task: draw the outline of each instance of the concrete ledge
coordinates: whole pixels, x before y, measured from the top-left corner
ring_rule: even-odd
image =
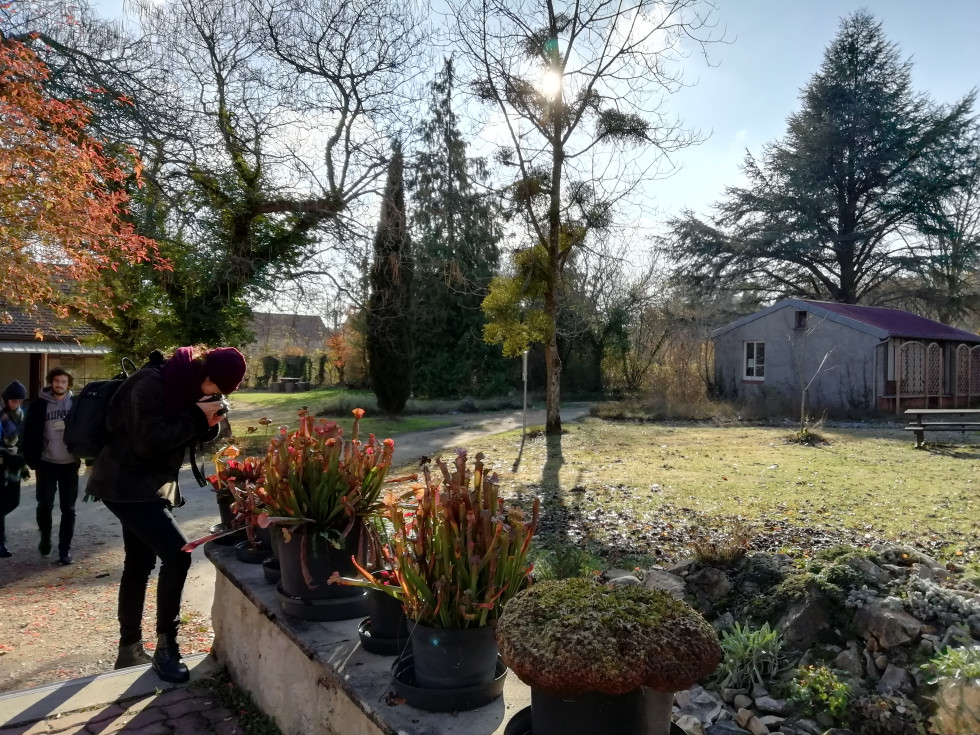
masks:
[[[212,618],[215,640],[212,652],[238,685],[247,690],[257,705],[274,720],[285,735],[501,735],[509,718],[530,703],[529,689],[512,674],[508,675],[502,697],[479,709],[457,713],[428,713],[403,703],[389,702],[390,671],[394,658],[375,655],[362,650],[357,633],[358,620],[331,622],[308,622],[281,615],[275,587],[265,581],[262,566],[239,563],[232,548],[209,543],[204,552],[217,568]]]

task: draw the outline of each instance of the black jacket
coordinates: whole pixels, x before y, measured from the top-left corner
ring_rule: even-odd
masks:
[[[21,441],[23,455],[29,467],[36,469],[40,464],[45,447],[45,440],[44,433],[48,407],[53,401],[50,391],[50,387],[45,387],[39,395],[28,402]],[[74,397],[69,391],[69,396]]]
[[[166,400],[161,372],[158,366],[146,365],[128,378],[112,397],[107,411],[107,426],[110,435],[108,444],[104,447],[95,461],[86,486],[86,492],[104,501],[129,502],[163,501],[172,506],[181,504],[177,478],[188,446],[197,441],[212,439],[217,427],[209,428],[206,416],[196,405],[192,405],[171,416],[165,414]]]

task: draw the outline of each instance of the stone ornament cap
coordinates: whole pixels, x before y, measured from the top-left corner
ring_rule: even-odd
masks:
[[[650,590],[634,585],[609,587],[581,578],[536,583],[509,601],[497,623],[496,636],[501,657],[520,679],[535,689],[557,696],[570,696],[590,692],[618,695],[646,686],[658,692],[685,690],[715,669],[723,657],[715,630],[701,615],[685,603],[660,590]]]

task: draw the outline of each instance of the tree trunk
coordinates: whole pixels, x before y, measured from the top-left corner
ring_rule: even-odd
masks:
[[[544,345],[546,384],[546,435],[561,435],[560,402],[560,378],[562,365],[557,342],[557,330],[552,328]],[[556,324],[556,299],[554,293],[550,290],[545,295],[545,312],[551,326]]]

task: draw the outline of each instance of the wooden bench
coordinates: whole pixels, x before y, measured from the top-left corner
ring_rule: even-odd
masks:
[[[905,415],[910,417],[910,423],[903,430],[915,432],[915,448],[921,448],[924,444],[924,436],[926,431],[980,431],[980,421],[973,421],[969,419],[980,419],[980,409],[922,409],[914,408],[905,410]]]

